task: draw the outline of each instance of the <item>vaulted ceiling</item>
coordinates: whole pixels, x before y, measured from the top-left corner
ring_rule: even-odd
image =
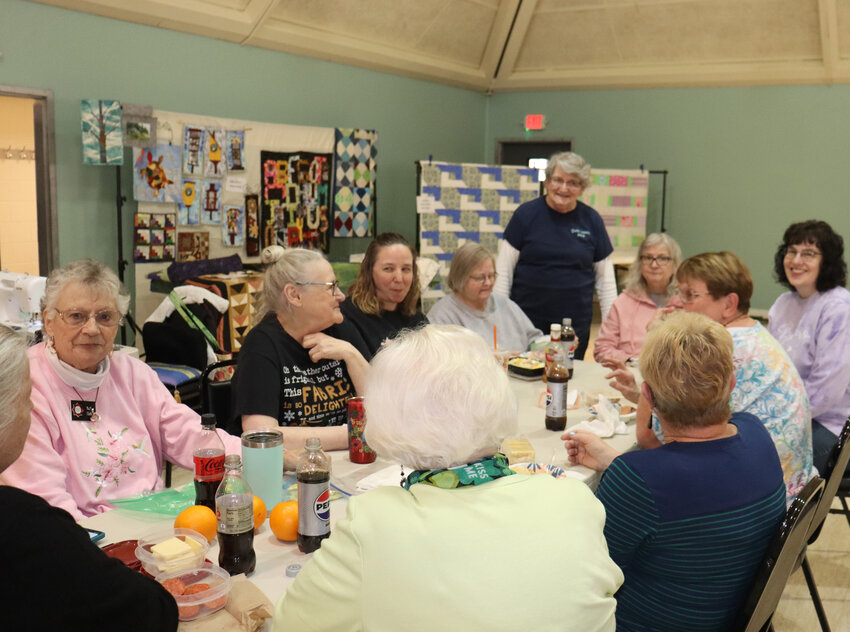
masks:
[[[51,5],[208,37],[490,92],[523,90],[850,83],[850,0],[30,0]]]

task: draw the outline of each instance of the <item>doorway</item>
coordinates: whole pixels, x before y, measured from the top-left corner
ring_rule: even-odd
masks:
[[[53,97],[51,92],[4,86],[0,86],[0,269],[45,277],[58,262],[58,241],[56,213]]]
[[[497,139],[495,156],[496,164],[509,165],[518,165],[535,167],[541,170],[539,181],[543,181],[545,177],[544,171],[550,156],[558,152],[567,151],[572,151],[572,139],[541,140]]]

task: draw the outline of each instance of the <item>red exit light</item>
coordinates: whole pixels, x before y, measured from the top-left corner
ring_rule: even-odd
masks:
[[[540,130],[544,129],[545,125],[545,119],[544,115],[540,114],[535,114],[531,115],[526,115],[525,120],[525,130]]]

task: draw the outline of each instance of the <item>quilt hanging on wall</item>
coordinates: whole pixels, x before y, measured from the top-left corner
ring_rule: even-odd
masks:
[[[336,129],[334,149],[334,237],[367,237],[373,235],[374,216],[376,203],[376,182],[377,132],[373,130],[349,129]]]
[[[279,152],[261,151],[260,218],[262,247],[278,244],[287,247],[301,247],[328,252],[330,223],[329,219],[331,155],[301,151],[291,152]]]
[[[133,185],[134,197],[137,201],[167,203],[179,203],[182,199],[182,187],[180,171],[181,165],[181,148],[167,144],[159,144],[154,148],[133,148],[134,156]]]
[[[172,261],[175,257],[176,233],[176,213],[144,213],[140,212],[135,214],[134,223],[134,262],[161,261]]]
[[[495,254],[508,222],[517,206],[539,196],[538,170],[526,167],[481,165],[438,162],[421,162],[420,194],[429,198],[428,210],[419,207],[419,255],[436,260],[440,267],[441,284],[447,279],[450,262],[455,251],[467,241],[478,242]],[[440,284],[423,292],[423,308],[427,310],[439,298],[445,294]]]
[[[122,108],[120,102],[112,100],[81,100],[81,123],[83,163],[94,165],[123,165],[123,157]]]
[[[635,255],[646,234],[646,214],[649,180],[649,173],[645,171],[630,170],[591,169],[591,184],[579,199],[589,205],[601,215],[615,251],[615,255]]]

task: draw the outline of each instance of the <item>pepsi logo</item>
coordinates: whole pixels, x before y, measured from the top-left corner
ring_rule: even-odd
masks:
[[[316,499],[314,503],[314,512],[317,518],[324,521],[328,521],[330,514],[329,508],[330,508],[330,489],[325,489]]]

